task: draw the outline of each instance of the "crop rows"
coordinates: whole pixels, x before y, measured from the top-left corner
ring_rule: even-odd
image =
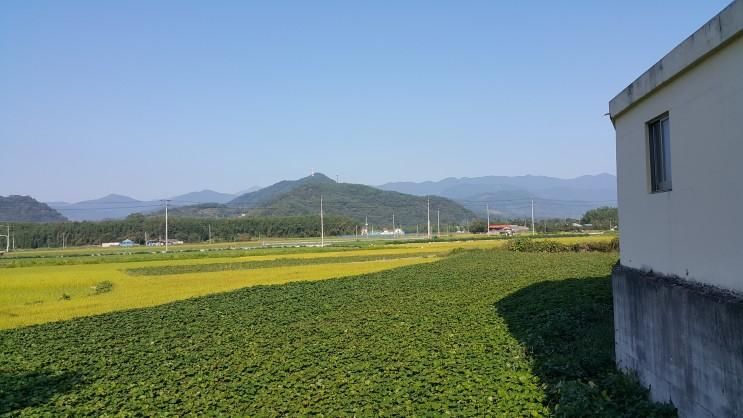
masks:
[[[138,415],[173,414],[262,416],[323,414],[333,416],[401,415],[524,416],[566,415],[599,416],[673,416],[672,409],[648,402],[645,391],[615,371],[613,364],[613,329],[609,272],[617,255],[598,253],[536,254],[483,250],[459,252],[441,261],[349,278],[271,286],[261,286],[158,306],[0,332],[0,413],[25,416],[105,414]]]

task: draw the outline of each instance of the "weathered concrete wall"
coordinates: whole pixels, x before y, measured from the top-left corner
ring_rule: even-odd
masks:
[[[613,274],[616,359],[619,368],[636,373],[642,383],[650,388],[652,398],[657,401],[671,402],[678,408],[680,417],[743,417],[743,299],[725,291],[674,278],[664,277],[617,265]]]

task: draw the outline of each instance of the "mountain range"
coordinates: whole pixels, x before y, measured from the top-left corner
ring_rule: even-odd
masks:
[[[281,181],[265,188],[254,187],[235,194],[203,190],[172,197],[169,203],[173,215],[208,217],[224,217],[244,215],[267,215],[302,214],[318,212],[319,203],[317,196],[322,193],[328,210],[340,209],[345,214],[359,221],[368,215],[371,222],[378,223],[391,216],[391,210],[395,206],[397,219],[403,222],[418,220],[420,213],[402,208],[421,204],[422,200],[410,200],[410,197],[432,196],[432,222],[436,205],[448,207],[440,213],[447,223],[456,221],[459,217],[474,216],[485,218],[487,205],[492,218],[528,217],[531,213],[531,202],[534,201],[535,218],[578,218],[588,210],[603,206],[616,206],[616,177],[609,174],[589,175],[568,179],[540,176],[497,176],[448,178],[438,181],[388,183],[374,187],[357,184],[338,183],[320,173],[302,179]],[[23,220],[58,221],[66,218],[72,221],[114,219],[123,218],[133,213],[154,214],[162,212],[163,202],[159,200],[139,200],[119,194],[111,194],[101,198],[74,203],[60,202],[48,202],[39,206],[27,201],[14,200],[15,216],[6,211],[3,220],[19,221]],[[384,203],[379,211],[368,209],[380,203]],[[465,208],[466,212],[451,205],[453,201]],[[11,206],[8,200],[4,202],[6,209]],[[397,193],[397,195],[380,193],[383,191]],[[439,202],[435,197],[447,199]]]
[[[429,199],[433,226],[438,221],[445,224],[462,224],[475,217],[473,213],[451,200],[440,196],[422,197],[391,191],[387,191],[361,184],[339,183],[320,173],[315,174],[301,179],[282,181],[262,189],[241,195],[223,205],[195,205],[176,208],[171,212],[175,215],[198,217],[229,216],[284,216],[320,214],[320,199],[322,195],[324,213],[351,218],[360,223],[368,221],[371,225],[380,225],[391,226],[394,215],[396,225],[426,224]]]
[[[468,178],[447,178],[439,181],[387,183],[377,187],[381,189],[422,196],[427,195],[435,195],[449,198],[460,203],[483,218],[486,214],[486,205],[492,216],[507,218],[531,216],[531,202],[534,201],[535,218],[579,218],[588,210],[603,206],[616,206],[617,192],[615,175],[605,174],[587,175],[569,179],[564,179],[542,176],[491,176]]]
[[[123,218],[133,213],[148,213],[158,211],[165,204],[160,200],[141,201],[127,196],[116,194],[110,194],[101,198],[73,203],[61,202],[47,202],[49,206],[58,211],[71,221],[95,221],[107,219],[118,219]],[[170,198],[169,205],[173,207],[209,203],[226,203],[238,196],[238,194],[222,193],[206,189],[177,196]],[[251,191],[259,189],[255,187],[247,190]]]

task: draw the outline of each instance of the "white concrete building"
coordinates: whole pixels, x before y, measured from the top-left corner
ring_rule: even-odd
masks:
[[[614,294],[617,362],[620,367],[636,372],[656,400],[674,402],[681,416],[743,416],[743,305],[740,296],[743,292],[743,0],[737,0],[675,48],[612,100],[609,107],[616,134],[619,215],[621,228],[621,261],[614,274]]]

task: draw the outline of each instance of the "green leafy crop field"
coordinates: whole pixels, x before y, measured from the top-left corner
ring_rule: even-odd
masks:
[[[0,331],[0,414],[19,415],[212,415],[249,416],[306,415],[347,416],[389,415],[532,416],[674,416],[672,408],[647,402],[646,393],[635,382],[617,373],[613,365],[613,333],[611,288],[608,274],[616,259],[616,253],[576,253],[542,254],[489,250],[459,251],[443,260],[346,278],[253,287],[146,308]]]

